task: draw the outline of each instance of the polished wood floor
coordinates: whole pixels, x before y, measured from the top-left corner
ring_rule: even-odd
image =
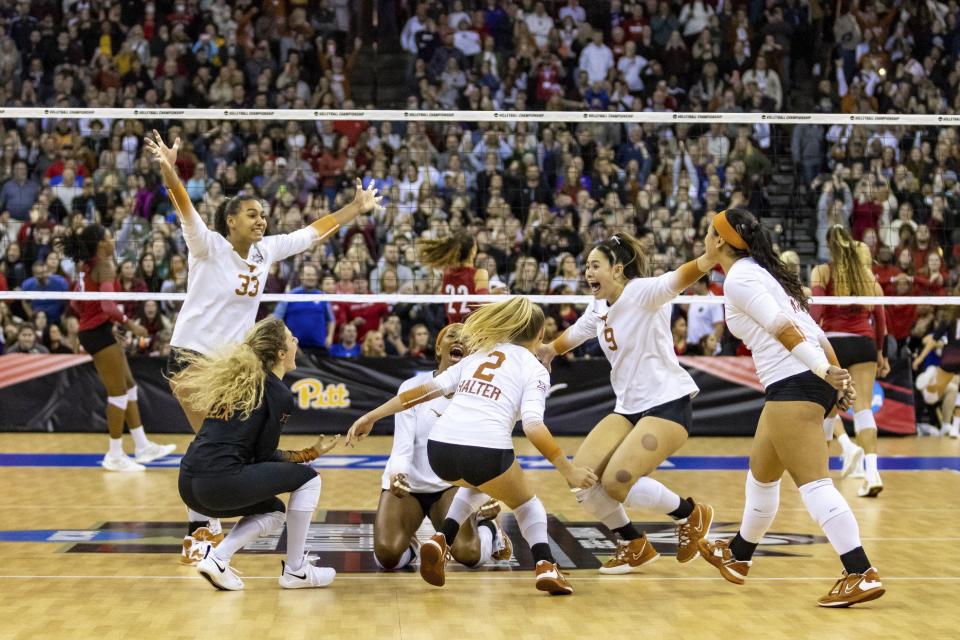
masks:
[[[570,574],[577,593],[572,598],[551,598],[534,591],[529,572],[464,572],[451,574],[444,589],[429,587],[415,574],[341,574],[329,589],[291,592],[277,588],[279,556],[240,554],[235,562],[248,586],[244,593],[218,593],[175,558],[162,554],[63,553],[63,544],[0,541],[0,638],[257,638],[443,639],[626,638],[955,638],[960,627],[959,474],[952,471],[886,471],[886,490],[876,501],[856,498],[856,481],[837,482],[858,517],[866,549],[888,586],[885,598],[851,610],[822,610],[814,604],[840,574],[840,563],[827,543],[801,547],[796,557],[758,557],[745,587],[725,583],[702,559],[684,566],[665,556],[642,574],[612,578],[581,569]],[[151,469],[140,475],[109,474],[95,468],[0,467],[0,530],[88,530],[105,521],[181,521],[184,513],[176,492],[176,469]],[[742,508],[744,471],[660,471],[656,476],[681,494],[694,496],[715,506],[720,521],[738,522]],[[373,510],[378,499],[379,470],[324,470],[322,509]],[[101,452],[106,438],[92,435],[0,434],[0,453]],[[549,513],[573,521],[588,520],[554,471],[530,472]],[[881,456],[960,456],[958,440],[883,439]],[[803,507],[792,481],[785,479],[775,531],[820,534]],[[747,455],[747,439],[695,439],[679,455]],[[372,437],[351,453],[388,453],[389,439]],[[291,437],[290,448],[308,445],[313,439]],[[160,441],[186,445],[186,437],[160,437]],[[518,441],[519,453],[534,453],[525,441]],[[635,520],[657,520],[656,515],[636,513]],[[570,438],[562,445],[573,451],[577,442]]]

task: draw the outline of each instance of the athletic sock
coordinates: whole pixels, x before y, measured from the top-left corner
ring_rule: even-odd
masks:
[[[206,527],[208,523],[207,523],[206,519],[202,521],[190,521],[187,526],[188,530],[187,535],[192,535],[194,531],[202,527]]]
[[[452,545],[458,534],[460,527],[460,523],[451,518],[447,517],[442,524],[440,531],[443,534],[446,541],[447,545]]]
[[[840,556],[844,568],[848,574],[864,574],[871,566],[866,554],[861,545],[854,549]]]
[[[612,530],[619,535],[623,539],[629,541],[640,538],[643,534],[638,531],[632,523],[630,521],[625,525]]]
[[[531,546],[531,550],[535,563],[539,563],[541,561],[556,563],[548,543],[538,543]]]
[[[803,502],[811,516],[820,526],[837,553],[842,556],[862,546],[858,524],[847,502],[835,487],[830,477],[807,483],[799,487]]]
[[[734,537],[729,544],[729,548],[734,558],[739,561],[750,561],[759,543],[750,542],[744,539],[739,531]]]
[[[136,449],[142,449],[149,446],[150,442],[142,426],[134,427],[129,428],[129,432],[133,440]]]
[[[303,511],[289,510],[287,514],[287,543],[286,566],[293,571],[299,571],[303,563],[306,539],[309,531],[309,527],[314,511]]]
[[[674,510],[668,513],[667,515],[676,520],[684,520],[690,516],[694,508],[692,500],[680,498],[680,505]]]
[[[878,475],[877,458],[877,453],[864,454],[864,462],[865,472],[868,478]]]
[[[837,437],[837,441],[841,444],[842,450],[845,455],[852,450],[856,448],[849,436],[845,433],[844,433]]]
[[[122,438],[109,438],[109,447],[108,452],[111,456],[116,457],[125,456],[122,443]]]
[[[484,520],[477,523],[477,527],[480,544],[480,554],[478,562],[475,566],[479,566],[484,564],[489,561],[494,550],[494,541],[496,534],[496,528],[492,521],[488,520]]]

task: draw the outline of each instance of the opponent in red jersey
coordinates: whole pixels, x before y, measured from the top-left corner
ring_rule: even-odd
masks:
[[[108,393],[106,415],[110,439],[109,450],[102,463],[105,469],[113,471],[143,471],[145,464],[174,452],[175,445],[160,445],[149,441],[143,429],[137,399],[137,388],[123,349],[114,336],[114,323],[122,324],[137,337],[144,337],[148,332],[135,320],[129,319],[113,301],[106,300],[98,301],[73,301],[72,307],[79,318],[79,340],[84,349],[92,356],[97,372]],[[117,290],[114,241],[109,230],[98,224],[92,224],[78,231],[72,231],[62,241],[63,253],[76,261],[81,271],[75,289],[81,291],[94,291],[112,292]],[[124,422],[128,426],[135,445],[135,460],[125,456],[122,444]]]
[[[442,240],[425,240],[420,245],[420,262],[425,265],[443,270],[441,293],[449,295],[458,295],[485,294],[489,293],[489,275],[486,269],[478,269],[473,266],[478,249],[475,239],[466,233],[460,233]],[[463,302],[451,302],[446,305],[448,323],[463,323],[473,310],[469,304]]]
[[[852,444],[837,416],[826,417],[824,428],[828,439],[836,434],[843,449],[843,477],[859,470],[861,457],[864,463],[865,482],[857,494],[862,497],[874,497],[882,491],[883,486],[877,468],[877,428],[871,407],[875,380],[889,373],[889,364],[884,355],[884,346],[887,330],[883,306],[844,305],[813,306],[811,314],[825,332],[835,351],[841,367],[849,370],[858,393],[854,405],[854,426],[859,446]],[[830,263],[817,266],[812,272],[811,285],[815,296],[884,295],[872,271],[870,251],[864,244],[854,241],[845,227],[835,224],[828,230],[827,237],[831,258]]]

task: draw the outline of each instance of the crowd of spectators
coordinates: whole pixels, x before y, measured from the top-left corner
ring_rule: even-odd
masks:
[[[177,167],[198,210],[209,221],[222,199],[244,192],[263,199],[273,233],[293,230],[350,201],[355,176],[374,182],[386,198],[384,212],[358,221],[316,249],[275,266],[266,292],[437,293],[441,276],[417,261],[416,241],[466,231],[478,240],[477,266],[489,270],[492,290],[544,294],[586,293],[581,266],[592,244],[619,231],[639,236],[659,273],[697,255],[710,213],[739,204],[763,215],[771,211],[766,186],[780,159],[790,156],[799,184],[795,203],[818,217],[819,260],[826,258],[823,236],[829,224],[843,223],[872,248],[886,293],[940,295],[953,290],[957,280],[960,145],[951,127],[696,125],[336,121],[182,121],[115,120],[90,116],[82,119],[0,119],[0,289],[62,292],[75,284],[75,266],[60,256],[55,241],[68,228],[95,222],[111,227],[117,239],[120,287],[125,291],[184,292],[187,280],[186,247],[161,183],[141,143],[150,128],[184,141]],[[960,111],[960,9],[956,3],[911,0],[826,2],[821,0],[543,2],[531,0],[379,1],[374,8],[397,12],[397,44],[409,53],[408,107],[434,109],[773,112],[800,104],[824,113],[954,113]],[[227,1],[41,0],[0,5],[0,98],[5,106],[86,107],[370,108],[396,105],[354,104],[349,77],[360,56],[377,55],[358,35],[359,4],[345,0]],[[296,327],[304,351],[314,356],[401,356],[431,359],[433,337],[446,319],[441,305],[291,303],[263,307]],[[65,302],[0,303],[5,351],[77,350],[76,325]],[[677,310],[673,328],[678,353],[735,352],[711,304]],[[131,353],[165,355],[178,304],[151,301],[124,306],[148,328],[150,338],[127,341]],[[550,304],[551,331],[560,332],[578,317],[575,306]],[[923,308],[898,315],[891,331],[905,340],[916,325]],[[715,274],[711,287],[719,292],[723,274]]]

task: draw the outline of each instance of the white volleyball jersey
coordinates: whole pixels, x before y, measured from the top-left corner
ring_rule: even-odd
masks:
[[[751,258],[743,258],[734,263],[727,275],[724,284],[726,322],[732,334],[744,342],[752,353],[758,377],[764,387],[791,376],[808,371],[808,367],[790,353],[775,336],[790,320],[803,335],[806,341],[822,353],[821,339],[826,340],[821,329],[796,301],[792,299],[770,273]]]
[[[430,493],[442,491],[452,486],[435,475],[429,463],[427,452],[427,443],[428,437],[439,417],[443,414],[450,402],[449,398],[442,396],[396,414],[392,450],[382,477],[382,488],[389,491],[391,474],[404,473],[408,483],[414,493]],[[432,381],[434,377],[431,371],[420,373],[404,382],[397,392],[401,393]]]
[[[593,337],[597,337],[601,347],[611,365],[611,384],[616,396],[615,413],[634,414],[682,397],[695,395],[699,390],[694,381],[679,363],[673,347],[673,340],[670,327],[671,307],[668,303],[680,292],[675,271],[654,278],[636,278],[629,281],[614,304],[610,305],[604,300],[594,300],[566,334],[573,345],[578,345]]]
[[[500,449],[513,449],[512,432],[517,421],[521,419],[524,424],[543,422],[546,396],[550,385],[548,371],[528,349],[512,344],[501,344],[493,349],[472,354],[433,379],[446,394],[454,393],[453,399],[436,423],[429,439],[440,442]]]
[[[207,228],[199,214],[192,207],[184,215],[192,216],[192,224],[183,226],[183,233],[188,249],[188,279],[186,299],[176,321],[171,340],[172,347],[192,350],[205,355],[228,343],[240,342],[254,323],[271,264],[308,249],[319,236],[311,226],[292,233],[268,236],[251,246],[247,258],[242,258],[222,235]]]

